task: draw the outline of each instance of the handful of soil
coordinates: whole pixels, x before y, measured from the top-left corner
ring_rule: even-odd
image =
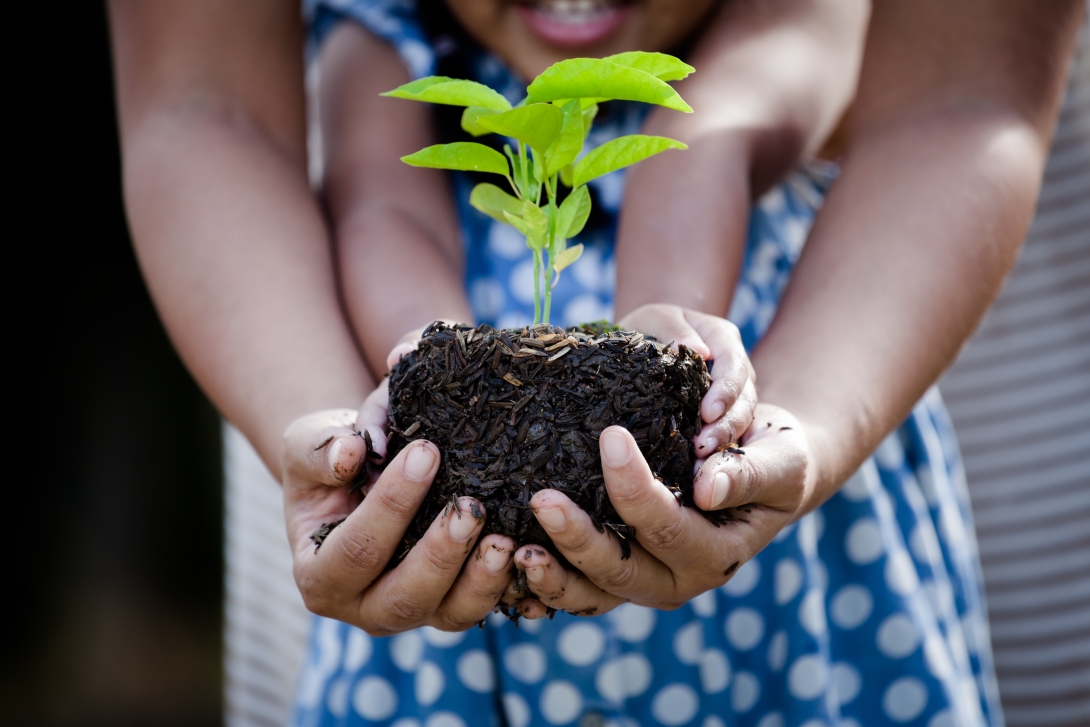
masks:
[[[630,554],[629,532],[608,500],[597,441],[603,428],[620,424],[632,434],[653,472],[683,505],[693,506],[693,438],[700,427],[699,405],[711,382],[703,359],[681,345],[677,353],[642,334],[589,327],[564,329],[545,324],[519,329],[496,330],[488,326],[449,326],[438,321],[427,328],[417,350],[403,357],[390,373],[388,461],[415,439],[427,439],[438,447],[443,457],[433,485],[409,527],[391,567],[421,538],[434,519],[459,496],[473,496],[487,508],[488,516],[482,534],[501,533],[521,544],[540,543],[566,564],[536,520],[528,503],[535,491],[548,488],[560,490],[590,514],[599,531],[608,527],[620,537],[622,558]]]

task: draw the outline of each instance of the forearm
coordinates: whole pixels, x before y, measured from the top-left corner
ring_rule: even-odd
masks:
[[[813,461],[807,510],[825,500],[902,420],[949,363],[976,326],[1012,264],[1031,217],[1079,10],[1077,3],[1055,3],[1045,13],[1037,3],[964,3],[953,8],[937,0],[911,6],[889,1],[877,4],[842,172],[816,222],[773,324],[753,355],[760,397],[794,412],[807,428]],[[1010,63],[1013,56],[1034,61]]]
[[[341,220],[337,227],[338,251],[346,305],[356,333],[372,371],[379,377],[386,371],[386,356],[407,332],[421,328],[437,320],[473,323],[473,318],[463,288],[460,263],[450,258],[411,217],[391,208],[372,209],[365,207]]]
[[[274,474],[278,473],[281,435],[294,418],[322,408],[358,406],[373,385],[352,342],[339,305],[326,230],[300,162],[287,157],[257,130],[224,114],[182,109],[148,116],[124,132],[125,195],[137,254],[157,308],[181,356],[220,411],[250,438]]]
[[[439,319],[472,321],[462,286],[462,252],[448,179],[442,171],[412,168],[399,159],[435,142],[429,109],[425,105],[378,96],[410,80],[404,65],[390,46],[353,23],[344,23],[327,38],[319,58],[321,73],[319,103],[325,159],[324,193],[334,230],[335,246],[346,308],[367,361],[378,377],[386,371],[386,355],[405,333]]]
[[[657,108],[649,119],[644,132],[675,137],[691,146],[688,151],[660,155],[631,169],[619,233],[617,316],[648,302],[668,302],[718,315],[725,315],[740,271],[750,204],[805,154],[815,152],[839,119],[855,87],[867,14],[867,3],[783,0],[767,3],[726,3],[702,38],[691,61],[698,72],[677,87],[696,112],[688,116]]]
[[[918,119],[853,148],[815,226],[770,330],[753,354],[760,399],[789,409],[807,426],[817,466],[816,505],[830,495],[901,421],[954,357],[996,293],[1014,259],[1032,213],[1043,155],[1035,134],[1015,119],[967,116]]]

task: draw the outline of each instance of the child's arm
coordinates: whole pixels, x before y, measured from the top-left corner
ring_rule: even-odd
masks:
[[[665,135],[689,143],[688,151],[659,155],[630,169],[618,239],[616,312],[618,318],[646,303],[671,303],[720,316],[727,313],[742,262],[750,204],[796,163],[801,155],[814,152],[834,128],[855,89],[869,5],[862,0],[774,0],[770,2],[725,3],[697,47],[692,63],[697,73],[675,86],[696,112],[688,115],[657,108],[647,122],[646,133]]]
[[[381,93],[411,80],[394,50],[353,23],[342,23],[324,43],[320,57],[319,113],[324,149],[325,195],[335,233],[335,244],[347,313],[371,370],[380,375],[386,371],[386,356],[407,331],[418,329],[437,319],[473,321],[462,283],[463,257],[452,196],[445,172],[411,167],[399,159],[435,142],[429,105],[378,97]]]

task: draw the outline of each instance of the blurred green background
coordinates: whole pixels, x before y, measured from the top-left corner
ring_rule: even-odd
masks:
[[[218,417],[183,368],[158,321],[138,272],[124,220],[107,29],[102,3],[69,1],[20,6],[5,26],[15,40],[7,99],[5,233],[9,286],[7,319],[15,331],[8,354],[18,362],[7,384],[15,393],[14,440],[7,450],[19,467],[7,480],[4,516],[8,543],[5,616],[0,645],[0,722],[9,725],[212,725],[221,723],[222,497]]]

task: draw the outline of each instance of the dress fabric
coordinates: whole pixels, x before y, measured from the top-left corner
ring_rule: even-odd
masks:
[[[669,613],[627,604],[603,616],[583,619],[559,612],[554,619],[514,623],[495,613],[478,629],[450,634],[427,627],[380,639],[336,621],[316,618],[291,722],[298,726],[375,725],[410,727],[621,725],[798,727],[900,725],[926,727],[1001,726],[974,535],[956,442],[937,390],[932,389],[834,498],[782,532],[766,549],[741,567],[728,583]],[[752,210],[744,266],[729,316],[750,348],[767,329],[834,170],[809,164],[764,196]],[[467,263],[465,286],[478,320],[500,326],[527,324],[532,316],[530,253],[517,233],[468,207],[469,179],[457,173],[454,177]],[[433,72],[438,54],[465,52],[476,79],[519,101],[525,88],[496,58],[479,49],[450,49],[450,38],[426,36],[412,0],[319,0],[305,5],[315,45],[337,22],[354,21],[395,46],[415,79]],[[614,281],[613,237],[625,176],[615,173],[590,183],[598,214],[578,241],[586,246],[583,258],[565,273],[554,295],[555,322],[567,325],[611,316]],[[614,103],[597,123],[587,147],[638,129],[646,110],[635,104]]]

